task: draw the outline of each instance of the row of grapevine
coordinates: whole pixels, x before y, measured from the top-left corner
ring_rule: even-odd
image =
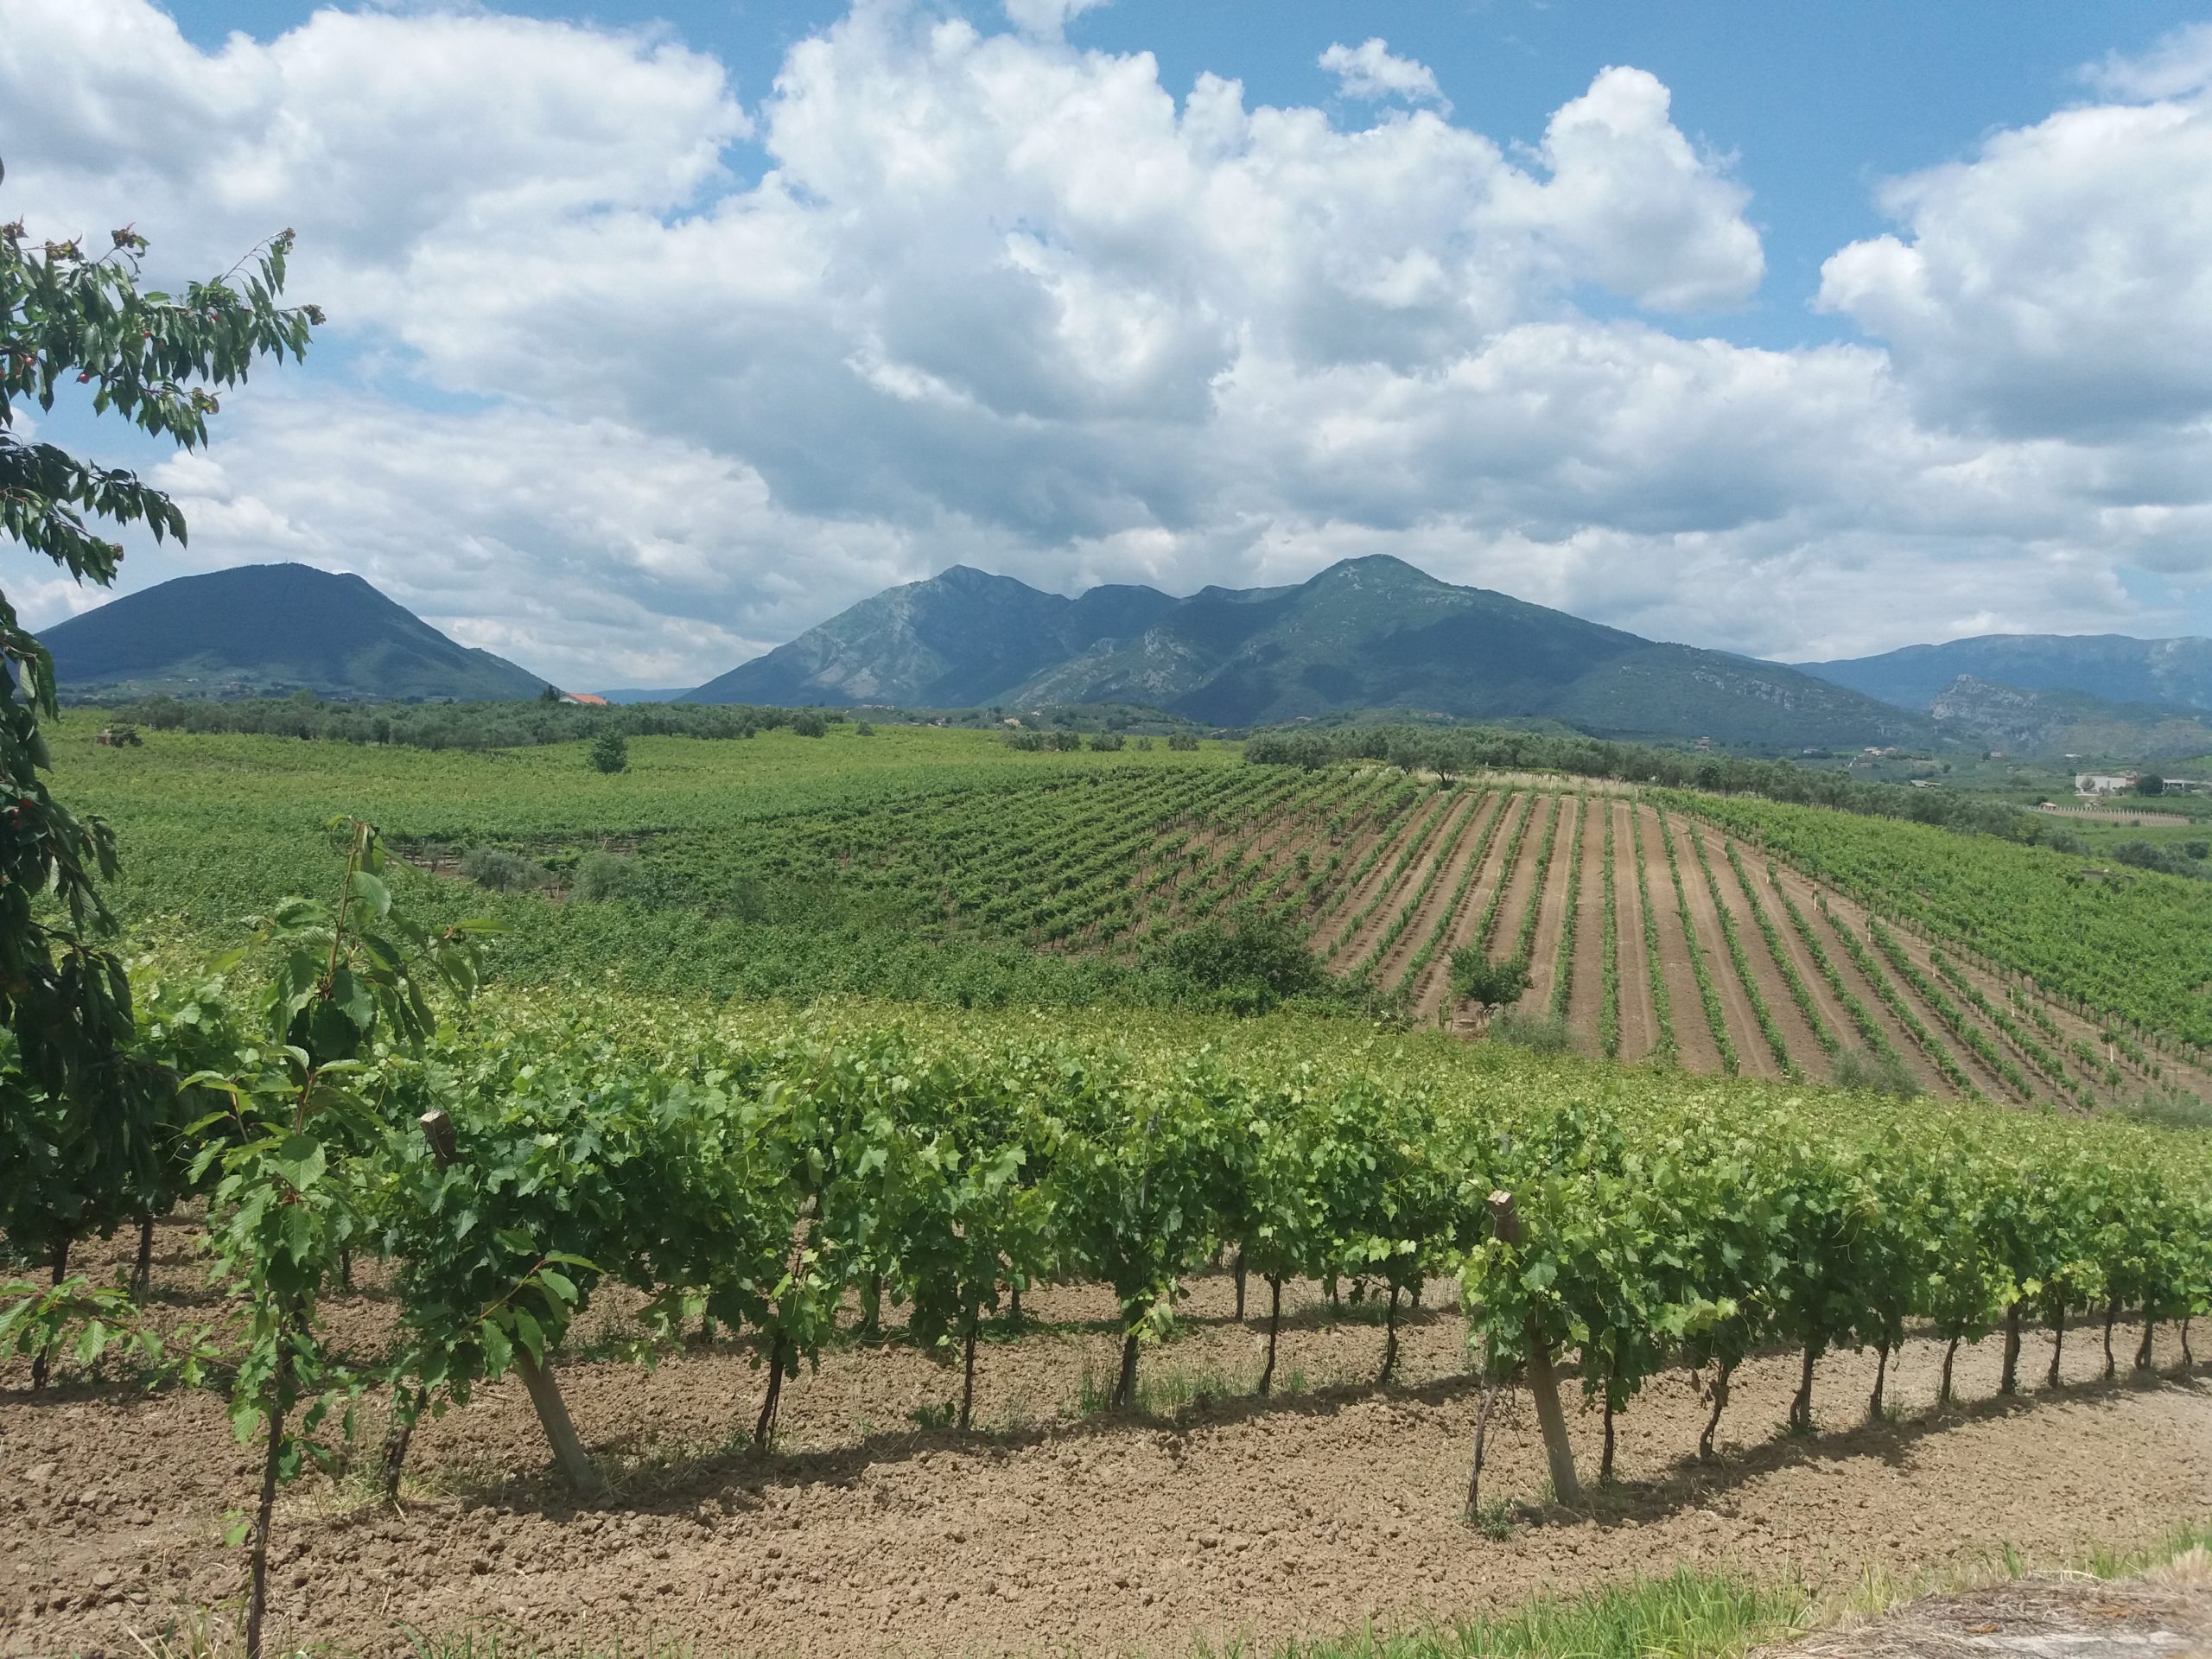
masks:
[[[1716,919],[1741,991],[1782,1075],[1793,1079],[1802,1076],[1802,1071],[1790,1054],[1783,1034],[1758,986],[1751,960],[1715,875],[1701,837],[1692,824],[1686,832],[1700,870],[1713,903]]]
[[[1615,817],[1609,805],[1600,804],[1604,822],[1602,860],[1603,909],[1601,913],[1599,1050],[1607,1058],[1618,1058],[1620,1050],[1620,1003],[1618,898],[1617,887]]]
[[[1677,913],[1692,973],[1723,1071],[1732,1076],[1738,1073],[1741,1065],[1728,1030],[1725,1009],[1706,960],[1706,954],[1696,931],[1671,830],[1663,810],[1656,815],[1658,831],[1676,901]]]
[[[1495,793],[1491,798],[1487,817],[1459,879],[1433,925],[1399,978],[1397,988],[1414,996],[1420,994],[1427,970],[1448,944],[1467,895],[1484,869],[1498,827],[1510,810],[1510,797]]]
[[[1573,961],[1582,886],[1582,866],[1589,803],[1588,797],[1576,797],[1573,808],[1575,816],[1567,855],[1567,877],[1563,902],[1562,925],[1555,953],[1553,981],[1548,1011],[1552,1018],[1563,1020],[1567,1016],[1573,985]]]
[[[1654,1038],[1652,1054],[1662,1065],[1675,1063],[1679,1052],[1672,1021],[1670,1002],[1664,976],[1656,911],[1652,902],[1640,828],[1640,815],[1632,805],[1629,810],[1628,850],[1634,864],[1644,953],[1643,957],[1653,1012]]]
[[[1724,851],[1747,908],[1791,997],[1823,1052],[1832,1059],[1840,1052],[1840,1041],[1828,1024],[1758,895],[1734,842],[1723,840]]]

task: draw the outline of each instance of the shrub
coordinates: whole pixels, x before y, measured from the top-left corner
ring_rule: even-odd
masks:
[[[461,869],[466,879],[488,889],[501,892],[528,891],[544,886],[548,874],[542,867],[512,852],[501,849],[480,847],[468,849],[461,859]]]
[[[2111,856],[2117,861],[2136,868],[2169,874],[2198,876],[2203,873],[2195,868],[2195,860],[2180,850],[2141,840],[2129,840],[2117,842],[2110,849]]]
[[[1863,1049],[1847,1050],[1835,1061],[1833,1080],[1837,1086],[1910,1099],[1921,1094],[1922,1087],[1900,1057],[1893,1054],[1879,1054]]]
[[[588,763],[593,769],[603,774],[613,775],[626,771],[626,740],[620,732],[610,731],[601,734],[593,742],[588,756]]]
[[[577,865],[570,890],[576,899],[588,902],[598,902],[620,897],[629,884],[630,868],[623,860],[603,851],[588,854]]]
[[[810,738],[821,738],[827,734],[829,721],[821,712],[809,709],[794,715],[790,722],[791,730],[798,736]]]
[[[1492,962],[1478,944],[1468,944],[1453,950],[1451,958],[1451,982],[1458,995],[1485,1008],[1499,1008],[1516,1001],[1527,989],[1531,977],[1527,960],[1518,957]]]
[[[2141,1122],[2177,1129],[2212,1129],[2212,1103],[2193,1091],[2177,1088],[2152,1089],[2141,1096],[2119,1104],[2116,1109],[2120,1115]]]
[[[1136,751],[1149,753],[1154,747],[1151,737],[1141,735],[1135,739],[1133,746]]]
[[[1572,1047],[1571,1032],[1564,1019],[1547,1014],[1523,1014],[1508,1009],[1497,1014],[1490,1024],[1489,1037],[1494,1041],[1510,1044],[1539,1053],[1562,1053]]]
[[[1125,739],[1122,734],[1116,732],[1101,732],[1091,735],[1088,747],[1096,752],[1117,752],[1124,747]]]
[[[1173,938],[1162,952],[1166,965],[1202,989],[1219,994],[1236,1005],[1260,1010],[1285,999],[1322,990],[1327,976],[1296,931],[1281,922],[1255,918],[1231,928],[1212,920],[1201,923]]]
[[[1197,736],[1188,734],[1178,733],[1168,735],[1166,747],[1172,751],[1195,751],[1200,747]]]
[[[2184,844],[2184,850],[2188,857],[2196,860],[2203,861],[2212,857],[2212,842],[2205,840],[2190,840]]]
[[[855,724],[855,735],[865,738],[875,736],[876,729],[872,723],[866,721],[861,721]]]
[[[1049,734],[1047,741],[1051,748],[1058,752],[1072,752],[1080,749],[1083,744],[1082,735],[1074,730],[1055,730]]]

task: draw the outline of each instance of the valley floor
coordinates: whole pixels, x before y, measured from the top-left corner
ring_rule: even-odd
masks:
[[[1816,1436],[1781,1435],[1796,1359],[1758,1359],[1738,1371],[1713,1464],[1693,1456],[1707,1408],[1687,1376],[1651,1387],[1619,1423],[1619,1479],[1579,1515],[1540,1509],[1543,1462],[1527,1395],[1507,1392],[1493,1419],[1484,1490],[1488,1531],[1460,1521],[1478,1398],[1456,1311],[1408,1314],[1399,1379],[1373,1387],[1383,1338],[1374,1306],[1332,1312],[1313,1287],[1294,1287],[1274,1402],[1249,1398],[1265,1341],[1258,1296],[1238,1324],[1227,1274],[1195,1281],[1177,1339],[1142,1357],[1149,1414],[1130,1422],[1087,1412],[1115,1362],[1109,1296],[1084,1286],[1037,1294],[1023,1335],[983,1345],[973,1437],[935,1426],[960,1373],[896,1342],[843,1347],[786,1390],[783,1441],[765,1463],[741,1450],[761,1381],[742,1344],[683,1351],[648,1371],[617,1359],[570,1362],[563,1382],[583,1437],[620,1475],[611,1497],[581,1507],[554,1485],[522,1389],[510,1380],[419,1433],[399,1510],[310,1478],[288,1494],[276,1529],[273,1641],[385,1655],[411,1652],[408,1633],[518,1629],[554,1653],[689,1643],[699,1653],[1187,1653],[1192,1643],[1409,1627],[1690,1564],[1846,1588],[1870,1571],[1904,1577],[2014,1549],[2050,1561],[2096,1541],[2127,1547],[2212,1511],[2212,1411],[2170,1327],[2158,1333],[2155,1377],[2130,1372],[2138,1332],[2118,1332],[2119,1381],[2104,1382],[2100,1330],[2069,1332],[2060,1389],[2044,1388],[2049,1336],[2030,1336],[2017,1400],[1996,1401],[1997,1341],[1961,1352],[1959,1408],[1933,1411],[1942,1345],[1916,1340],[1896,1360],[1886,1420],[1865,1423],[1873,1357],[1844,1352],[1818,1366]],[[71,1383],[35,1398],[17,1363],[0,1372],[0,1653],[136,1652],[174,1620],[236,1600],[245,1562],[219,1542],[226,1514],[248,1506],[259,1452],[233,1444],[218,1396]],[[161,1294],[181,1319],[198,1296],[184,1221],[162,1232]],[[334,1310],[351,1343],[378,1342],[390,1305],[368,1294]],[[1599,1422],[1567,1382],[1584,1474],[1596,1476]],[[589,1323],[611,1336],[620,1309],[602,1298]],[[363,1444],[380,1445],[382,1424],[366,1411]]]

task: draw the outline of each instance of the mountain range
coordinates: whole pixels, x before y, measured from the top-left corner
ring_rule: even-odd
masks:
[[[1982,635],[1936,645],[1917,645],[1863,658],[1798,664],[1802,671],[1906,709],[1924,712],[1961,677],[2030,691],[2075,691],[2120,704],[2154,704],[2212,711],[2212,639],[2186,638],[2146,640],[2124,635]]]
[[[2201,710],[2160,702],[2120,702],[2071,689],[2024,689],[1961,675],[1930,701],[1929,712],[1945,734],[2017,754],[2074,754],[2088,756],[2125,756],[2137,760],[2168,760],[2212,753],[2212,718]]]
[[[231,697],[303,690],[338,699],[516,701],[537,696],[546,682],[492,652],[460,645],[354,575],[336,575],[295,563],[238,567],[175,579],[120,598],[45,630],[41,638],[54,658],[57,687],[73,701],[147,696]]]
[[[1150,705],[1206,723],[1244,727],[1369,709],[1428,712],[1467,718],[1547,718],[1589,732],[1626,738],[1697,738],[1751,747],[1931,741],[1933,721],[1787,666],[1645,639],[1491,591],[1445,583],[1392,556],[1344,560],[1300,584],[1243,590],[1210,587],[1182,599],[1142,586],[1103,585],[1072,599],[963,566],[879,594],[689,694],[711,702],[1031,708],[1045,704],[1117,702]]]
[[[1052,704],[1122,702],[1155,707],[1211,725],[1253,726],[1379,709],[1494,720],[1548,721],[1602,735],[1767,748],[1946,744],[2151,758],[2212,751],[2212,639],[2039,635],[1983,636],[1856,659],[1788,665],[1649,639],[1484,589],[1452,585],[1387,556],[1343,561],[1300,584],[1171,595],[1144,586],[1103,585],[1071,598],[963,566],[876,594],[695,690],[613,690],[610,700],[1032,709]],[[541,694],[545,682],[501,657],[459,645],[356,576],[281,564],[242,567],[169,581],[48,629],[62,695],[80,701],[153,694],[226,697],[304,690],[344,699],[524,700]]]

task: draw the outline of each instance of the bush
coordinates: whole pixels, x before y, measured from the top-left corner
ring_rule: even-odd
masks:
[[[1848,1051],[1837,1057],[1832,1080],[1838,1087],[1886,1095],[1903,1099],[1913,1098],[1922,1092],[1922,1087],[1900,1057],[1859,1049]]]
[[[1488,1027],[1491,1040],[1514,1045],[1538,1053],[1560,1053],[1568,1052],[1572,1046],[1571,1031],[1564,1019],[1547,1014],[1522,1014],[1506,1009],[1497,1015]]]
[[[530,891],[546,885],[549,874],[542,867],[512,852],[494,848],[475,848],[468,849],[461,859],[461,869],[466,879],[488,889],[501,892]]]
[[[1492,962],[1478,944],[1458,947],[1451,955],[1451,982],[1457,995],[1486,1008],[1503,1007],[1517,1001],[1526,992],[1531,978],[1526,959],[1516,957]]]
[[[607,775],[618,774],[626,770],[626,740],[620,732],[608,731],[601,734],[594,741],[588,756],[588,763],[594,770]]]
[[[1168,735],[1166,745],[1170,751],[1195,752],[1199,747],[1198,739],[1193,734],[1178,733]]]
[[[1212,920],[1201,923],[1173,938],[1162,953],[1166,964],[1202,989],[1219,994],[1239,1007],[1262,1010],[1283,1000],[1322,990],[1328,977],[1295,930],[1271,919],[1250,919],[1231,928]]]
[[[570,888],[575,898],[588,902],[599,902],[620,897],[629,884],[630,868],[622,859],[601,850],[586,855],[577,866]]]
[[[1152,739],[1148,736],[1139,735],[1134,741],[1133,747],[1136,751],[1149,753],[1154,747]]]
[[[1096,752],[1116,752],[1124,748],[1125,740],[1124,735],[1117,732],[1101,732],[1091,735],[1088,747]]]
[[[1080,749],[1083,745],[1082,735],[1077,731],[1062,729],[1054,731],[1049,734],[1046,741],[1050,747],[1056,752],[1073,752]]]
[[[2212,1104],[2193,1091],[2177,1088],[2152,1089],[2140,1097],[2120,1103],[2115,1109],[2121,1116],[2142,1122],[2168,1128],[2200,1130],[2212,1128]]]
[[[2185,876],[2200,876],[2204,873],[2196,868],[2196,861],[2179,849],[2140,840],[2129,840],[2115,843],[2110,849],[2110,855],[2117,861],[2132,867],[2164,874]]]
[[[855,724],[855,735],[861,737],[873,737],[876,733],[876,728],[873,724],[866,721],[861,721]]]
[[[2184,851],[2189,858],[2202,861],[2212,857],[2212,842],[2205,840],[2191,840],[2184,844]]]
[[[829,721],[821,712],[814,710],[805,710],[793,716],[790,722],[790,729],[798,736],[810,738],[822,738],[827,734]]]

